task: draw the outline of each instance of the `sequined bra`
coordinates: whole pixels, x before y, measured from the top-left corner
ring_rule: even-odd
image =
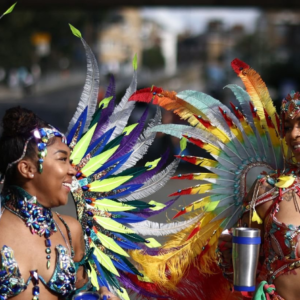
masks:
[[[284,195],[287,193],[295,193],[300,195],[300,181],[298,177],[292,185],[287,188],[281,189],[274,187],[264,194],[257,198],[256,202],[256,206],[265,202],[273,200],[273,202],[265,217],[264,224],[265,233],[263,250],[265,259],[261,273],[270,284],[279,276],[296,268],[300,267],[300,257],[298,257],[297,248],[300,237],[300,226],[287,225],[277,220],[276,214],[279,212],[279,204],[282,200]]]
[[[66,248],[61,245],[56,245],[56,263],[55,270],[50,280],[47,282],[39,275],[35,271],[31,271],[28,280],[25,282],[20,273],[18,265],[15,259],[13,250],[5,244],[0,251],[1,255],[0,280],[0,300],[4,300],[17,295],[27,288],[30,282],[39,280],[52,291],[65,297],[72,293],[75,289],[77,267],[70,255],[68,255]]]

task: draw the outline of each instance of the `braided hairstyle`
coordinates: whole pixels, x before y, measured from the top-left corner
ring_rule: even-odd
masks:
[[[41,119],[30,110],[17,106],[7,110],[3,118],[2,123],[3,132],[0,138],[0,172],[5,178],[3,190],[5,190],[8,186],[16,183],[18,175],[17,168],[17,164],[12,165],[8,170],[7,168],[9,164],[17,160],[22,156],[27,139],[32,136],[32,130],[38,128],[49,127],[48,123],[47,123]],[[29,141],[25,155],[25,158],[28,158],[34,161],[38,161],[36,141],[33,139]]]

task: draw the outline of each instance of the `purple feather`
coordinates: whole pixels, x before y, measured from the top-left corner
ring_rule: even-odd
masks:
[[[112,160],[116,158],[124,155],[130,151],[131,151],[139,137],[142,131],[148,116],[148,108],[149,110],[148,106],[142,116],[138,122],[138,124],[132,131],[129,135],[123,137],[123,138],[118,149],[114,154],[109,160]]]
[[[148,208],[138,212],[139,213],[131,212],[131,213],[141,217],[146,218],[156,215],[166,210],[170,207],[177,201],[180,196],[179,196],[175,198],[170,200],[165,203],[166,206],[160,210],[154,211]]]
[[[130,280],[130,279],[124,272],[120,271],[119,270],[120,276],[118,279],[122,284],[125,288],[127,288],[140,295],[141,294],[146,297],[157,298],[163,298],[167,299],[168,297],[161,296],[151,293],[140,287]]]
[[[169,149],[167,149],[165,153],[164,153],[156,167],[151,170],[147,171],[133,179],[133,180],[128,183],[132,184],[142,184],[144,183],[158,172],[166,162],[169,155]]]
[[[107,127],[109,121],[109,117],[110,117],[112,113],[114,108],[114,104],[116,96],[115,87],[115,81],[113,75],[110,79],[110,81],[106,91],[105,98],[113,96],[113,97],[106,108],[102,111],[100,120],[99,120],[92,138],[91,143],[93,142],[102,135],[105,131]]]

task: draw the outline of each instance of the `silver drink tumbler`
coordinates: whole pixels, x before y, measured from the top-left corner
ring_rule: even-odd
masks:
[[[233,229],[233,241],[232,256],[233,261],[234,281],[234,289],[237,291],[246,291],[250,292],[255,291],[256,279],[256,274],[259,256],[260,246],[261,242],[260,229],[239,227]]]

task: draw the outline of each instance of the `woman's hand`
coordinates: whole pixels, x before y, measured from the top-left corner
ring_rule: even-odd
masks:
[[[103,287],[101,287],[99,291],[101,298],[101,299],[106,300],[120,300],[120,298],[115,295],[108,290],[104,285]]]
[[[229,234],[221,234],[218,241],[218,248],[217,255],[218,255],[220,259],[220,263],[225,266],[232,266],[232,235],[228,233]]]

